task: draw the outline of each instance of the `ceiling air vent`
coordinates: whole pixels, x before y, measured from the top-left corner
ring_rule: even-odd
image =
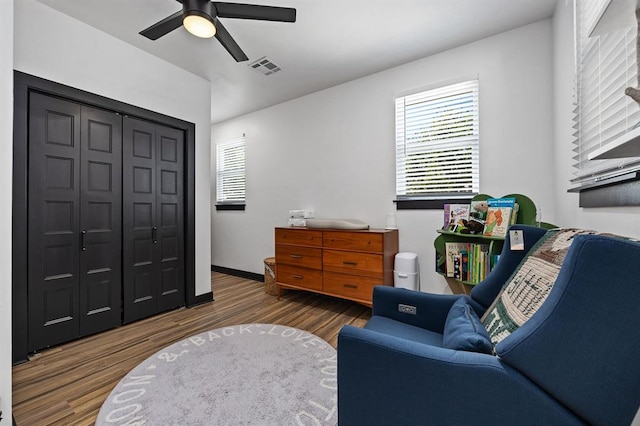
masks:
[[[257,71],[267,76],[275,73],[282,70],[281,68],[266,57],[257,60],[249,64],[248,66]]]

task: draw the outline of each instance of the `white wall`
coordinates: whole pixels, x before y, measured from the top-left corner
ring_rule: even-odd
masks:
[[[582,228],[593,229],[629,236],[640,237],[640,207],[590,208],[579,208],[577,194],[569,194],[565,191],[571,187],[569,181],[573,176],[572,159],[572,127],[573,61],[573,2],[568,0],[560,0],[557,5],[553,20],[554,38],[554,112],[555,168],[557,172],[557,181],[555,198],[556,202],[556,216],[559,224],[565,226],[574,226]]]
[[[481,192],[497,196],[513,193],[527,194],[543,209],[545,221],[554,222],[554,184],[552,114],[552,20],[545,20],[269,108],[212,126],[212,140],[214,144],[246,133],[247,179],[247,208],[245,212],[212,212],[212,264],[257,273],[263,273],[263,259],[274,254],[273,227],[285,225],[289,209],[315,209],[317,217],[361,219],[376,227],[385,227],[386,213],[395,211],[395,164],[394,97],[410,90],[477,76],[479,80]],[[400,240],[400,250],[418,253],[421,266],[421,290],[433,292],[448,292],[445,281],[434,273],[433,241],[442,222],[442,210],[396,211]],[[272,78],[286,78],[286,72]]]
[[[177,67],[33,0],[21,0],[15,4],[14,65],[17,70],[191,122],[196,124],[195,204],[196,254],[196,295],[210,291],[210,138],[210,83]]]
[[[5,342],[0,350],[0,409],[7,424],[11,423],[12,391],[11,369],[12,361],[12,318],[11,249],[11,218],[12,184],[13,96],[13,13],[14,5],[12,0],[2,2],[2,13],[0,13],[0,142],[0,181],[4,183],[0,187],[0,203],[6,208],[0,209],[0,240],[6,242],[0,246],[0,342]]]

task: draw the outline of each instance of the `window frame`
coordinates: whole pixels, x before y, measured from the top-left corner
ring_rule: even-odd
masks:
[[[216,200],[215,207],[217,211],[244,211],[246,207],[246,140],[244,136],[227,140],[215,144],[216,154]],[[244,197],[241,199],[229,198],[231,199],[221,199],[220,195],[220,191],[224,189],[222,182],[224,182],[226,177],[232,176],[240,173],[243,179],[242,190]],[[227,170],[221,170],[221,164],[224,160],[220,155],[223,150],[228,149],[239,148],[242,147],[242,166],[238,168],[231,168]]]
[[[446,83],[395,97],[396,194],[394,201],[397,209],[441,209],[446,203],[468,203],[479,191],[479,82],[477,77]],[[460,180],[460,173],[444,191],[436,191],[443,185],[436,177],[431,183],[415,184],[418,179],[429,179],[429,174],[424,172],[424,167],[417,173],[409,171],[407,157],[414,155],[415,163],[434,163],[437,174],[430,177],[453,176],[446,173],[456,173],[461,152],[465,155],[463,167],[463,182],[456,185]],[[437,120],[443,120],[445,132],[454,133],[452,137],[441,137],[444,133],[430,127]],[[425,190],[425,192],[409,193],[411,187]],[[461,185],[470,187],[468,191],[454,190]],[[453,117],[441,118],[452,111],[457,114]],[[466,113],[470,114],[471,123],[465,123],[468,119]],[[455,156],[445,154],[447,151]],[[429,130],[425,132],[425,125]]]
[[[635,87],[637,83],[636,38],[636,28],[622,28],[617,31],[594,35],[590,34],[607,1],[578,2],[574,0],[574,100],[573,123],[575,128],[571,186],[568,192],[580,193],[580,207],[597,207],[631,205],[639,205],[634,191],[638,186],[640,167],[640,157],[599,160],[588,160],[592,152],[633,131],[633,125],[640,120],[640,112],[636,104],[623,93],[626,87]],[[608,76],[609,80],[602,80],[602,75]]]

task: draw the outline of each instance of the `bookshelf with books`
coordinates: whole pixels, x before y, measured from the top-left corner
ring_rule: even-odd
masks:
[[[436,254],[436,272],[443,276],[454,294],[468,294],[475,285],[482,281],[498,262],[508,227],[514,223],[553,228],[551,224],[541,222],[540,213],[531,199],[521,194],[511,194],[496,198],[481,193],[472,199],[467,209],[469,216],[465,218],[464,213],[465,208],[460,205],[445,207],[444,227],[436,231],[440,233],[434,242]],[[452,210],[463,214],[455,214],[456,222],[453,224],[446,219],[453,218]]]

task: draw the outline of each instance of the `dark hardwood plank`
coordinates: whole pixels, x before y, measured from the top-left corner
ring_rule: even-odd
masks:
[[[46,350],[32,356],[29,362],[13,367],[13,413],[18,425],[93,425],[102,404],[110,392],[126,373],[157,351],[186,337],[217,328],[246,323],[272,323],[299,328],[317,335],[336,347],[338,330],[345,324],[361,326],[370,318],[371,309],[357,303],[307,292],[284,291],[280,301],[264,292],[264,283],[212,272],[215,301],[187,309],[179,309]]]

